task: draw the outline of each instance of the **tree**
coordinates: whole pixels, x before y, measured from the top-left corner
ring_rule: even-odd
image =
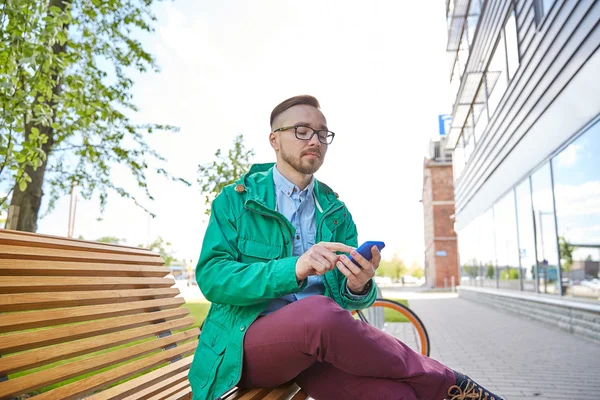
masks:
[[[397,281],[404,275],[406,271],[406,267],[403,260],[398,257],[395,253],[391,261],[385,260],[381,260],[380,264],[376,272],[376,276],[386,276],[391,278],[392,280]]]
[[[165,160],[146,143],[146,135],[158,130],[175,131],[174,127],[157,124],[134,124],[127,115],[137,110],[130,92],[133,82],[129,75],[134,71],[158,70],[152,56],[143,49],[140,42],[130,37],[133,31],[152,31],[151,23],[157,19],[151,12],[152,0],[23,0],[3,2],[0,11],[0,182],[12,188],[6,196],[0,197],[0,209],[5,209],[12,191],[11,204],[19,212],[16,229],[35,233],[44,189],[49,189],[49,211],[53,209],[56,200],[76,185],[83,198],[90,199],[94,193],[98,193],[103,211],[109,192],[115,192],[144,208],[131,192],[111,181],[111,167],[117,163],[126,167],[149,200],[153,199],[147,187],[146,175],[151,171],[188,184],[182,179],[173,177],[161,166],[150,168],[148,161],[159,163]]]
[[[147,246],[147,247],[141,244],[137,247],[143,248],[147,248],[152,251],[158,252],[165,262],[165,266],[170,266],[174,262],[178,261],[171,247],[171,243],[166,241],[161,237],[157,237],[154,241]]]
[[[495,269],[493,265],[489,264],[487,266],[487,272],[486,276],[491,279],[495,277]]]
[[[243,135],[241,134],[235,138],[233,148],[228,150],[225,156],[220,148],[215,154],[216,160],[211,163],[198,165],[198,182],[201,188],[201,192],[205,195],[205,204],[207,208],[205,214],[210,215],[212,202],[225,186],[229,185],[237,181],[244,173],[248,172],[251,165],[251,159],[255,154],[253,149],[247,150],[244,145]]]
[[[567,272],[569,272],[573,263],[573,252],[578,248],[570,244],[567,241],[563,236],[559,236],[559,251],[563,268]]]

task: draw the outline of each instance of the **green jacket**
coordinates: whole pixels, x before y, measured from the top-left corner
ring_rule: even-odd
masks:
[[[204,239],[196,273],[197,282],[203,294],[212,304],[203,326],[198,347],[189,374],[194,399],[215,399],[236,385],[241,377],[243,356],[243,338],[248,328],[265,308],[271,300],[288,294],[302,291],[306,285],[306,280],[300,287],[296,279],[295,266],[298,257],[292,256],[294,228],[284,216],[275,211],[276,198],[272,170],[274,164],[257,164],[234,185],[226,186],[212,204],[212,213]],[[340,242],[357,247],[357,231],[350,214],[345,206],[330,188],[319,182],[315,182],[314,191],[316,203],[316,241]],[[353,300],[346,292],[346,277],[334,268],[324,275],[325,295],[331,297],[342,307],[349,310],[366,308],[374,302],[376,295],[375,284],[366,297],[360,300]]]

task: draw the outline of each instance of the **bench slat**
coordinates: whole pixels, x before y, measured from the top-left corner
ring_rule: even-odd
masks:
[[[36,396],[36,400],[51,400],[60,399],[65,400],[74,399],[78,399],[99,389],[141,372],[151,369],[177,357],[188,357],[195,349],[197,345],[197,340],[185,343],[177,347],[142,358],[119,366],[109,370],[52,390]]]
[[[40,276],[117,276],[164,277],[170,272],[167,267],[155,265],[115,264],[89,262],[63,261],[28,260],[20,259],[0,258],[0,275],[19,276],[23,275]]]
[[[306,400],[308,397],[308,395],[301,390],[295,394],[290,400]]]
[[[190,387],[188,386],[187,388],[180,391],[168,397],[161,398],[164,400],[180,400],[189,398],[189,394],[190,396],[192,392]]]
[[[228,394],[223,397],[224,400],[249,400],[268,399],[272,400],[289,399],[300,391],[299,387],[295,382],[291,382],[279,386],[275,388],[264,388],[242,389],[238,389]],[[300,394],[305,396],[299,398],[306,399],[306,395],[302,393]]]
[[[95,278],[79,277],[46,277],[26,276],[22,277],[0,276],[0,294],[17,293],[64,291],[105,290],[140,288],[167,288],[172,287],[175,283],[173,279],[165,278],[143,277],[99,277]]]
[[[35,331],[18,333],[9,335],[4,335],[0,341],[0,355],[37,348],[39,347],[61,343],[68,341],[81,339],[93,336],[145,325],[163,320],[167,321],[187,316],[189,313],[187,308],[175,308],[150,313],[136,314],[67,326],[63,326],[47,329]]]
[[[140,255],[155,254],[150,249],[142,248],[130,247],[116,244],[104,243],[93,241],[88,241],[47,235],[35,234],[17,231],[8,231],[0,229],[0,245],[4,244],[31,247],[42,247],[58,249],[73,249],[96,250],[103,252],[107,252],[129,254],[142,254]]]
[[[161,266],[165,264],[162,259],[158,254],[152,253],[148,253],[148,255],[128,254],[99,252],[95,252],[83,250],[66,250],[19,246],[0,244],[0,258],[33,259],[42,259],[50,261],[71,261],[108,262],[115,262],[127,264],[133,264],[156,265]]]
[[[263,399],[265,395],[269,393],[272,390],[268,388],[257,388],[253,389],[241,390],[238,397],[234,395],[231,399],[242,400],[252,400]]]
[[[137,289],[105,291],[96,291],[50,292],[25,293],[13,294],[0,294],[0,312],[19,311],[27,311],[52,308],[107,304],[144,300],[165,298],[178,296],[179,292],[178,288],[164,288],[160,289]]]
[[[190,389],[190,384],[188,380],[184,378],[184,380],[176,383],[176,384],[163,388],[156,393],[152,396],[143,399],[145,400],[159,400],[167,398],[170,398],[185,389]]]
[[[165,299],[149,300],[126,303],[77,307],[68,308],[27,312],[20,312],[0,314],[0,333],[7,332],[12,332],[20,330],[83,321],[127,315],[139,313],[141,311],[151,311],[178,307],[185,303],[183,298],[169,298]]]
[[[198,336],[200,330],[196,328],[184,332],[118,350],[62,365],[9,380],[0,383],[0,398],[17,395],[93,371],[147,354],[172,344],[184,341]],[[121,373],[124,367],[133,363],[129,363],[100,374],[86,378],[39,395],[37,400],[48,399],[63,399],[71,396],[89,392],[102,385],[117,381],[140,371],[139,368],[129,375]],[[159,364],[179,355],[195,349],[197,340],[195,340],[141,359],[135,362]],[[111,373],[112,379],[93,386],[92,382],[99,382],[101,375],[107,376]]]
[[[131,400],[138,400],[147,398],[150,395],[154,395],[156,391],[164,385],[168,385],[174,382],[178,382],[182,377],[187,380],[187,376],[193,357],[190,356],[131,380],[90,396],[87,400],[120,400],[124,399]]]
[[[135,328],[129,330],[117,332],[54,346],[51,348],[43,348],[4,358],[0,366],[0,375],[7,375],[54,362],[110,348],[137,340],[157,335],[161,333],[190,326],[195,322],[193,317],[185,318],[152,325]]]
[[[272,390],[268,395],[263,398],[266,400],[288,400],[300,390],[299,386],[295,383],[288,385],[282,385]]]

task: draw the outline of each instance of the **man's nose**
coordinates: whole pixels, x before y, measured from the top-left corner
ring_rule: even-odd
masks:
[[[309,145],[315,147],[319,147],[321,146],[321,142],[319,141],[318,134],[314,134],[309,141]]]

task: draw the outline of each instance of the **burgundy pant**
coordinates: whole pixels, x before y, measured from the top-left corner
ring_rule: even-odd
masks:
[[[272,387],[293,380],[310,396],[318,400],[353,399],[407,399],[441,400],[446,398],[448,388],[456,383],[453,371],[436,361],[419,354],[395,338],[365,323],[354,319],[350,313],[325,296],[312,296],[286,306],[254,322],[245,335],[243,371],[239,387]]]

